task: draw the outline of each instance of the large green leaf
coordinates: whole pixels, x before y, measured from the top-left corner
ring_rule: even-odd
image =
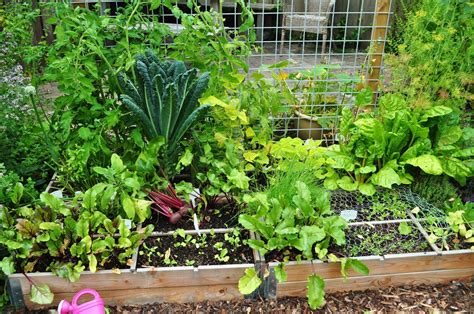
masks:
[[[54,296],[47,284],[42,284],[40,285],[32,285],[31,290],[31,301],[38,304],[50,304],[53,302]]]
[[[260,286],[262,282],[254,268],[247,268],[245,271],[245,276],[241,277],[238,283],[238,288],[240,292],[241,293],[245,295],[251,294],[253,292]]]
[[[401,180],[400,177],[395,170],[390,167],[385,166],[377,173],[373,175],[372,174],[371,181],[373,184],[387,188],[392,188],[392,185],[397,184],[397,185],[401,184]]]
[[[463,134],[463,132],[460,126],[458,125],[452,125],[454,126],[449,126],[441,129],[442,133],[440,137],[439,136],[438,145],[440,146],[444,146],[453,144],[460,140]]]
[[[312,248],[315,243],[321,241],[326,237],[326,233],[322,228],[315,226],[303,226],[300,232],[300,236],[296,242],[294,243],[294,247],[303,252],[304,255],[309,259],[312,255]]]
[[[436,156],[428,154],[425,154],[420,156],[406,160],[405,163],[421,168],[424,172],[430,174],[435,175],[439,175],[443,173],[443,169],[440,161]]]
[[[308,303],[313,310],[314,310],[321,307],[324,303],[324,298],[325,294],[324,290],[325,284],[323,279],[315,274],[313,274],[308,277],[307,292]]]
[[[375,194],[376,190],[373,184],[371,183],[364,183],[359,185],[359,191],[363,194],[369,196]]]
[[[234,168],[231,172],[228,178],[233,184],[240,189],[245,190],[249,189],[249,184],[250,178],[247,177],[244,172],[240,171],[239,170]]]
[[[425,110],[420,120],[421,122],[426,121],[430,118],[434,117],[443,116],[448,114],[452,112],[452,109],[448,107],[444,106],[435,106]]]
[[[240,224],[245,228],[248,230],[256,232],[261,235],[267,239],[271,238],[274,230],[271,226],[267,226],[261,221],[254,217],[247,214],[241,214],[238,219]]]
[[[457,158],[444,157],[440,159],[444,173],[456,179],[460,184],[464,185],[466,182],[466,177],[472,176],[472,170],[461,160]]]
[[[357,189],[358,185],[358,183],[354,181],[348,176],[345,176],[340,179],[337,180],[337,185],[341,188],[347,191],[354,191]]]

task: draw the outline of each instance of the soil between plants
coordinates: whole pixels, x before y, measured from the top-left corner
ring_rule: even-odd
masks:
[[[224,204],[218,207],[203,209],[198,217],[202,217],[198,228],[203,229],[231,228],[238,224],[238,217],[240,210],[237,204],[233,203]],[[145,226],[152,223],[155,226],[154,231],[165,232],[173,231],[177,229],[194,230],[194,223],[191,215],[184,217],[176,224],[170,223],[168,218],[152,210],[152,214],[150,218],[146,220],[142,225]]]
[[[348,227],[345,231],[346,237],[346,243],[343,247],[332,243],[327,251],[334,254],[339,257],[350,257],[409,253],[433,251],[428,243],[415,225],[409,224],[412,229],[410,233],[406,235],[402,235],[398,229],[399,224],[391,224],[361,225]],[[275,250],[268,253],[264,256],[266,261],[282,261],[286,259],[292,261],[304,259],[299,251],[292,248],[279,251]]]
[[[432,250],[427,241],[415,225],[408,223],[412,230],[406,235],[400,233],[399,228],[399,224],[391,223],[393,224],[382,224],[368,225],[350,226],[346,231],[346,245],[343,247],[331,246],[329,251],[341,255],[351,257],[359,256],[378,255],[427,252]]]
[[[238,245],[234,245],[227,241],[224,234],[202,234],[201,236],[195,235],[186,235],[186,238],[169,236],[154,237],[147,239],[140,249],[138,260],[139,267],[161,267],[184,266],[216,265],[229,264],[237,264],[254,263],[252,250],[241,242],[247,238],[243,234],[239,236],[240,242]],[[221,254],[224,249],[228,250],[226,254]]]

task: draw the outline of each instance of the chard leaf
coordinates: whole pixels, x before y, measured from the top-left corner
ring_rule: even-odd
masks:
[[[265,225],[265,224],[256,218],[252,216],[245,214],[239,216],[239,223],[245,228],[251,231],[258,232],[256,233],[260,234],[267,239],[271,238],[273,233],[273,228],[270,226]]]
[[[307,292],[308,303],[313,310],[314,310],[321,307],[324,303],[324,294],[325,296],[324,290],[325,284],[323,279],[315,274],[313,274],[308,277]]]
[[[245,271],[245,276],[241,277],[238,284],[238,288],[240,292],[241,293],[245,295],[251,294],[253,292],[260,286],[262,282],[254,268],[247,268]]]
[[[265,243],[261,240],[250,239],[245,243],[251,248],[257,250],[262,254],[266,254],[268,250],[267,249]]]
[[[439,116],[443,116],[448,114],[452,112],[452,109],[448,107],[444,106],[435,106],[426,110],[422,116],[420,120],[422,122],[426,121],[430,118]]]
[[[373,184],[371,183],[364,183],[359,185],[359,191],[363,194],[369,196],[375,194],[376,190]]]
[[[457,142],[461,139],[463,132],[460,126],[458,125],[453,125],[442,129],[442,133],[440,137],[439,136],[438,145],[441,146],[445,146],[453,144]]]
[[[53,302],[54,296],[49,287],[45,284],[40,284],[42,285],[32,285],[31,290],[31,301],[38,304],[50,304]]]
[[[4,257],[0,263],[0,269],[3,274],[7,275],[7,276],[12,274],[15,273],[15,266],[13,260],[14,259],[10,256],[8,257]]]
[[[76,232],[77,236],[81,238],[85,238],[89,233],[89,224],[88,220],[82,219],[81,219],[77,222],[76,227]]]
[[[135,217],[135,206],[133,201],[126,193],[122,193],[122,206],[127,216],[127,218],[132,219]]]
[[[464,162],[459,159],[455,158],[445,157],[440,160],[441,162],[444,173],[454,178],[463,186],[466,182],[466,177],[468,177],[472,175],[472,171],[471,170]]]
[[[368,275],[369,273],[369,269],[364,263],[359,260],[355,259],[350,259],[350,265],[352,269],[353,269],[360,274],[364,275]]]
[[[378,172],[371,177],[371,182],[376,185],[391,189],[393,184],[397,184],[397,185],[401,184],[401,180],[400,177],[395,170],[389,167],[385,166]]]
[[[93,273],[97,271],[97,259],[95,255],[93,254],[91,254],[87,256],[89,263],[89,268],[92,273],[93,271]]]
[[[441,163],[438,158],[432,155],[428,154],[426,154],[413,158],[411,158],[405,161],[406,163],[420,168],[426,173],[434,175],[439,175],[443,173],[443,169],[441,165]]]
[[[349,176],[345,176],[338,180],[337,179],[337,183],[339,187],[347,191],[354,191],[357,189],[358,183],[353,181]]]

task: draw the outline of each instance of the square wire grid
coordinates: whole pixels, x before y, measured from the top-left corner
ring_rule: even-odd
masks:
[[[329,143],[337,142],[337,122],[343,107],[354,105],[354,96],[365,81],[375,89],[384,76],[383,58],[384,50],[376,48],[385,46],[393,12],[393,0],[240,0],[195,0],[201,10],[213,10],[219,12],[224,20],[224,26],[229,33],[237,31],[242,21],[242,5],[245,5],[253,11],[254,25],[251,31],[255,33],[254,49],[252,55],[244,57],[249,65],[249,74],[257,70],[269,78],[274,70],[262,66],[289,60],[287,65],[277,70],[284,79],[294,96],[294,103],[287,103],[286,113],[272,117],[275,139],[282,136],[322,139]],[[70,0],[73,5],[87,7],[100,3],[101,12],[108,12],[112,15],[122,7],[133,4],[137,0]],[[174,34],[179,34],[183,26],[170,10],[161,8],[152,11],[145,7],[145,14],[169,25]],[[175,0],[176,6],[190,14],[196,13],[188,5],[188,0]],[[320,69],[326,69],[326,74],[322,75]],[[380,74],[374,76],[374,71]]]

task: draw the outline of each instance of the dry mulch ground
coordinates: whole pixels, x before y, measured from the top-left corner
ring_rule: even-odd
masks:
[[[129,314],[142,313],[218,313],[222,314],[233,313],[340,313],[355,312],[359,313],[370,312],[413,312],[419,313],[448,312],[463,312],[474,313],[474,291],[472,285],[463,283],[454,282],[450,284],[428,286],[424,285],[414,286],[392,287],[386,289],[326,294],[327,303],[320,311],[310,311],[305,298],[286,298],[270,301],[261,300],[257,301],[248,300],[217,302],[205,302],[192,304],[170,304],[166,303],[134,306],[119,306],[110,308],[110,313],[125,313]]]

